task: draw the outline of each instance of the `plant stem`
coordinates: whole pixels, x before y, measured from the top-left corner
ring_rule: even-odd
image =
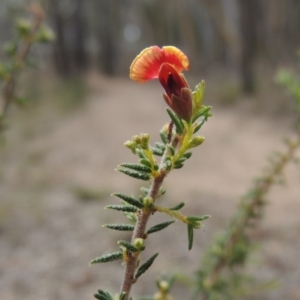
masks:
[[[122,286],[121,287],[121,292],[125,292],[126,296],[124,300],[128,300],[132,286],[135,282],[134,274],[138,263],[139,257],[129,252],[128,258],[125,269]],[[166,149],[161,159],[159,168],[158,173],[159,175],[154,178],[149,189],[147,196],[152,198],[154,203],[157,198],[164,179],[170,171],[165,169],[164,162],[169,150],[166,146]],[[146,227],[149,217],[155,212],[155,208],[149,208],[140,210],[134,232],[131,240],[133,244],[136,238],[145,238]],[[178,142],[178,136],[175,134],[172,138],[172,129],[173,125],[171,121],[169,126],[168,135],[168,141],[171,145],[176,146]]]
[[[15,72],[10,75],[4,87],[3,98],[3,103],[0,112],[0,127],[2,127],[3,120],[5,115],[6,115],[8,108],[14,96],[15,84],[17,76],[17,69]],[[32,45],[35,32],[37,31],[40,25],[42,20],[42,16],[33,12],[34,18],[35,16],[34,22],[30,36],[28,37],[22,46],[22,47],[17,55],[16,59],[18,64],[21,66],[23,65],[28,54],[31,46]]]
[[[134,276],[137,264],[138,258],[132,254],[130,254],[127,261],[121,290],[121,292],[125,292],[126,294],[125,300],[128,300],[131,288],[135,281]],[[136,224],[135,229],[132,236],[132,243],[137,238],[144,238],[147,222],[151,214],[154,212],[153,209],[149,209],[145,210],[141,210],[138,216],[138,220]],[[164,170],[160,170],[160,175],[154,179],[149,189],[148,196],[152,198],[154,202],[158,195],[159,191],[164,179],[167,174]]]

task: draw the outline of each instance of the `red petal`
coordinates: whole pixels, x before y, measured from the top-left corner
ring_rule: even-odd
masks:
[[[164,61],[164,55],[163,50],[157,46],[153,46],[143,50],[135,59],[132,63],[130,67],[130,78],[136,81],[141,83],[158,77],[158,72],[161,66]]]
[[[187,57],[182,51],[177,48],[173,46],[165,46],[161,49],[163,49],[165,57],[165,62],[166,62],[172,65],[176,69],[178,73],[180,73],[184,70],[189,70],[190,66],[189,61]]]
[[[166,46],[161,49],[157,46],[153,46],[143,50],[135,59],[130,67],[130,78],[134,80],[142,83],[155,78],[158,78],[160,69],[163,63],[167,63],[173,66],[177,72],[181,72],[189,69],[189,63],[188,59],[184,53],[176,47],[170,46]]]
[[[163,63],[159,71],[159,79],[161,84],[164,88],[166,92],[169,97],[173,94],[177,96],[180,96],[181,90],[183,87],[187,87],[187,83],[186,82],[183,78],[176,70],[173,66],[168,63]]]

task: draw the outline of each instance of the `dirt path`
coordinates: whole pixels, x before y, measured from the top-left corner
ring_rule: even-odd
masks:
[[[117,292],[120,280],[120,263],[114,263],[109,266],[87,266],[91,259],[105,252],[117,249],[116,242],[122,235],[115,233],[110,234],[100,226],[104,223],[120,220],[118,213],[103,211],[103,206],[116,200],[108,196],[112,191],[138,192],[138,183],[114,171],[117,164],[136,159],[122,144],[133,135],[142,132],[150,132],[153,141],[158,140],[158,131],[167,119],[160,95],[161,91],[157,84],[138,85],[126,79],[112,80],[94,77],[90,79],[91,90],[87,104],[71,114],[56,116],[48,106],[42,108],[36,113],[22,112],[25,117],[15,124],[7,132],[6,146],[1,149],[0,184],[1,193],[0,212],[0,299],[11,300],[39,300],[92,299],[90,295],[102,286]],[[158,235],[161,239],[155,242],[150,240],[145,257],[156,251],[162,252],[151,271],[141,278],[141,283],[135,290],[136,294],[151,294],[155,289],[154,278],[157,274],[178,272],[183,270],[196,271],[195,265],[207,245],[211,242],[213,233],[223,228],[233,212],[238,199],[246,190],[255,176],[259,176],[269,154],[284,147],[281,140],[291,132],[292,122],[287,118],[270,119],[257,112],[257,108],[245,102],[229,108],[213,107],[214,116],[205,126],[202,134],[208,139],[195,153],[184,169],[170,175],[166,180],[167,195],[163,201],[174,202],[187,201],[185,213],[213,215],[204,228],[196,234],[195,248],[188,254],[185,228],[179,223]],[[275,187],[269,195],[270,203],[257,235],[263,242],[261,249],[257,252],[255,266],[257,277],[266,280],[277,279],[281,281],[281,286],[268,294],[264,299],[281,299],[300,300],[300,276],[299,243],[300,222],[299,213],[300,205],[299,188],[300,172],[294,164],[287,168],[287,186]],[[77,195],[82,194],[82,188],[89,191],[94,190],[103,195],[99,201],[80,201]]]

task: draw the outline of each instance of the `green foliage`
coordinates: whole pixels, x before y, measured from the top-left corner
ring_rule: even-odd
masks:
[[[287,70],[281,70],[277,73],[276,77],[276,81],[280,84],[286,87],[287,89],[291,94],[294,98],[297,109],[299,114],[300,114],[300,77]]]
[[[184,126],[182,121],[173,111],[168,108],[166,110],[171,119],[174,124],[176,128],[176,132],[180,134],[183,132]]]
[[[104,227],[115,230],[120,231],[132,231],[134,230],[134,226],[129,224],[104,224],[103,227]]]
[[[121,199],[127,203],[140,209],[144,207],[143,203],[140,201],[130,196],[128,196],[124,194],[118,193],[114,193],[113,195]]]
[[[175,222],[175,220],[171,220],[173,221],[169,221],[158,224],[154,226],[149,229],[148,229],[146,233],[149,234],[160,231],[164,229]]]
[[[137,208],[133,206],[121,205],[109,205],[104,208],[111,209],[124,212],[130,213],[134,213],[138,211],[138,209]]]
[[[8,108],[12,102],[19,105],[23,105],[27,102],[27,98],[16,94],[17,78],[20,72],[29,67],[32,66],[32,62],[27,58],[31,47],[40,42],[49,42],[54,39],[54,35],[50,28],[43,24],[42,23],[45,14],[39,5],[36,4],[29,7],[32,15],[32,19],[19,19],[16,23],[16,37],[4,45],[3,50],[6,55],[5,60],[0,62],[0,83],[3,87],[2,99],[3,103],[0,103],[0,129],[4,128],[3,122]]]
[[[249,259],[249,257],[254,248],[254,243],[249,237],[249,230],[254,228],[261,216],[266,203],[265,198],[270,189],[278,180],[281,175],[286,164],[293,160],[296,150],[300,145],[299,139],[294,142],[287,142],[287,151],[282,154],[278,154],[275,159],[271,161],[271,164],[263,176],[255,181],[253,186],[240,201],[236,213],[232,218],[228,228],[223,232],[216,236],[214,242],[208,250],[202,261],[201,268],[198,272],[197,285],[198,292],[200,295],[200,299],[212,300],[225,299],[239,299],[241,292],[250,278],[243,275],[243,269]]]
[[[119,240],[121,241],[118,241],[118,244],[121,246],[125,247],[128,251],[133,252],[137,252],[138,250],[138,248],[137,248],[129,242],[123,240]]]
[[[194,120],[192,120],[188,105],[184,101],[178,105],[182,105],[184,120],[170,109],[166,109],[171,120],[169,125],[163,127],[160,132],[161,142],[156,142],[154,146],[150,145],[150,135],[145,133],[134,136],[123,144],[137,157],[139,163],[122,163],[118,166],[117,170],[124,174],[133,178],[149,182],[149,187],[141,187],[141,194],[138,198],[120,193],[112,194],[122,200],[122,205],[115,204],[106,206],[106,208],[118,211],[123,212],[134,225],[126,224],[105,224],[103,226],[113,230],[126,231],[133,231],[132,236],[130,241],[124,240],[119,240],[118,243],[122,251],[106,254],[94,260],[92,263],[112,261],[117,259],[121,259],[121,252],[125,267],[124,280],[120,291],[128,293],[124,296],[124,300],[128,300],[131,287],[138,279],[138,278],[150,268],[158,254],[158,252],[140,266],[141,259],[140,254],[145,248],[145,242],[148,237],[166,228],[175,222],[175,220],[167,221],[156,225],[146,230],[148,219],[155,213],[165,213],[174,218],[184,223],[188,226],[188,248],[191,249],[193,244],[194,229],[200,229],[202,221],[206,220],[210,216],[185,216],[179,210],[185,206],[183,202],[171,208],[156,205],[155,201],[167,192],[162,185],[165,178],[172,170],[182,168],[186,160],[192,157],[191,148],[195,148],[201,145],[205,141],[203,136],[193,136],[194,132],[198,131],[211,115],[210,108],[202,105],[202,100],[204,89],[204,81],[197,88],[194,94],[195,103],[193,107]],[[168,293],[170,284],[165,281],[158,285],[161,298],[154,298],[164,300],[169,299]],[[189,101],[192,97],[191,91],[187,88],[183,87],[185,95],[181,96]],[[98,297],[106,297],[106,295],[98,293]],[[161,157],[159,164],[155,156]]]
[[[102,255],[102,256],[96,258],[90,262],[90,265],[95,264],[109,262],[122,259],[123,257],[123,253],[120,251],[116,252],[114,252]]]
[[[136,171],[126,168],[119,167],[117,170],[120,172],[125,174],[136,179],[144,180],[145,181],[149,181],[151,177],[150,176],[148,173],[144,172],[140,172]]]
[[[143,264],[139,267],[135,275],[135,279],[139,278],[139,277],[149,269],[158,255],[160,253],[157,253],[155,254],[151,257]]]
[[[96,299],[103,300],[113,300],[113,298],[109,292],[106,292],[102,290],[98,290],[98,293],[94,294],[94,296]]]

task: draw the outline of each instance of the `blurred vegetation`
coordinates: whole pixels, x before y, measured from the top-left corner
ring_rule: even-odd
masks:
[[[237,207],[236,212],[231,219],[229,224],[225,231],[218,234],[206,253],[203,258],[197,276],[197,297],[199,296],[201,300],[224,300],[239,299],[260,293],[277,286],[277,282],[273,281],[264,283],[255,281],[255,279],[247,274],[247,266],[250,260],[251,254],[255,246],[255,242],[250,233],[254,231],[263,215],[264,210],[267,203],[266,198],[270,190],[275,184],[282,183],[283,172],[288,163],[297,161],[295,157],[300,145],[300,80],[298,75],[286,70],[280,70],[276,76],[276,81],[288,89],[295,101],[295,106],[297,113],[296,134],[296,138],[292,139],[286,141],[286,148],[285,152],[274,154],[270,160],[268,167],[260,178],[256,179],[252,188],[241,199]]]
[[[12,102],[23,106],[27,101],[26,97],[18,95],[17,91],[17,82],[20,72],[32,65],[32,61],[28,57],[32,46],[38,43],[45,43],[53,40],[54,36],[53,32],[43,22],[45,15],[41,7],[37,4],[31,4],[28,9],[30,13],[30,17],[27,19],[18,19],[15,26],[16,34],[14,38],[4,44],[3,48],[5,56],[0,62],[0,86],[3,90],[0,105],[0,129],[3,129],[4,125],[4,118]]]
[[[40,0],[47,13],[47,20],[55,32],[57,38],[52,47],[52,51],[47,50],[39,52],[47,63],[47,68],[53,70],[53,66],[59,75],[68,77],[85,72],[91,69],[96,70],[108,75],[127,74],[132,59],[140,50],[153,44],[163,45],[170,44],[177,46],[187,53],[192,63],[192,71],[196,73],[207,71],[219,66],[236,75],[242,91],[254,92],[257,80],[257,70],[256,65],[258,61],[263,61],[272,68],[276,68],[281,64],[294,63],[294,54],[300,42],[299,30],[300,22],[300,2],[293,0],[269,0],[265,1],[253,0],[167,0],[163,1],[155,0],[143,0],[139,1],[129,0]],[[18,16],[28,1],[14,0],[3,0],[0,18],[0,36],[3,43],[10,35],[11,21]]]

